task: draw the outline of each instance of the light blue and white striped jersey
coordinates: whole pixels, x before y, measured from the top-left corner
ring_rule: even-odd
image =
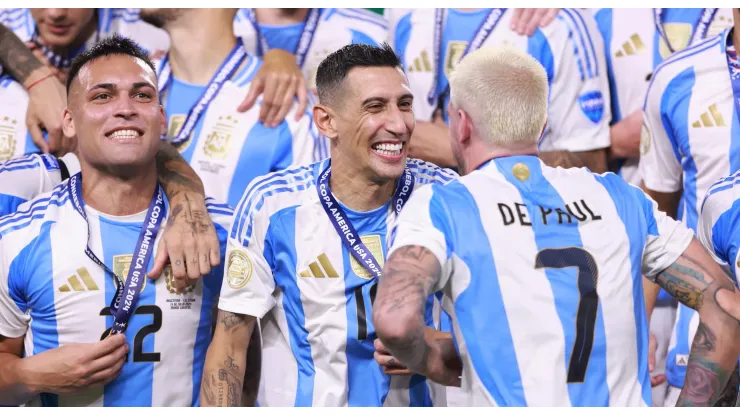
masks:
[[[4,74],[0,65],[0,163],[15,157],[36,152],[40,150],[33,142],[26,128],[25,119],[29,100],[26,90],[7,74]],[[80,51],[91,46],[96,42],[115,33],[131,38],[148,51],[167,50],[169,46],[169,37],[164,31],[142,21],[138,18],[138,9],[97,9],[98,23],[98,31],[90,37]],[[11,29],[23,41],[30,41],[37,27],[29,9],[23,8],[15,9],[0,9],[0,23]]]
[[[62,168],[60,168],[60,160],[49,154],[32,154],[11,160],[0,165],[0,217],[15,212],[20,205],[34,198],[39,195],[50,191],[62,181]],[[69,153],[60,159],[67,170],[67,174],[71,176],[80,171],[79,162],[75,154]]]
[[[698,238],[716,261],[732,276],[736,284],[740,269],[740,261],[738,257],[740,246],[740,170],[730,176],[719,179],[708,191],[703,201],[697,232]]]
[[[612,123],[617,123],[634,112],[642,109],[648,84],[654,68],[671,55],[671,51],[657,29],[654,10],[649,8],[604,8],[594,10],[594,15],[604,40],[607,67],[610,88]],[[692,34],[699,23],[703,9],[665,8],[663,12],[663,26],[673,50],[678,52],[690,45]],[[733,24],[732,9],[719,9],[712,20],[704,38],[712,38]],[[625,161],[619,174],[629,182],[638,185],[641,179],[637,167],[637,159]]]
[[[514,10],[509,9],[503,13],[495,27],[483,43],[482,47],[505,44],[527,52],[542,64],[547,73],[550,94],[547,130],[540,144],[540,150],[584,151],[605,148],[610,145],[609,130],[610,110],[603,42],[594,19],[590,12],[563,8],[556,21],[544,28],[539,28],[532,37],[521,36],[509,28]],[[438,103],[428,101],[428,96],[433,87],[438,94],[448,88],[447,76],[453,69],[475,31],[492,9],[466,13],[450,9],[446,10],[442,40],[442,56],[435,60],[435,9],[414,9],[400,18],[393,17],[389,20],[398,22],[394,29],[393,47],[402,60],[414,97],[414,110],[417,120],[430,121]],[[443,106],[448,106],[449,98],[448,93]],[[434,85],[436,70],[438,83]]]
[[[273,173],[253,180],[238,207],[228,240],[226,273],[218,309],[261,318],[263,362],[270,363],[269,371],[262,371],[259,404],[265,406],[427,406],[439,403],[423,376],[386,376],[373,358],[375,331],[370,319],[377,286],[375,277],[362,267],[348,251],[323,208],[317,193],[317,182],[328,160]],[[382,266],[385,256],[387,230],[395,217],[390,202],[370,212],[357,212],[344,207],[346,214],[364,243]],[[408,165],[416,180],[414,192],[430,183],[444,183],[456,177],[455,173],[418,160],[409,159]],[[427,308],[427,324],[432,325],[431,308]]]
[[[740,169],[740,122],[736,113],[726,51],[730,31],[726,30],[719,35],[675,54],[656,68],[645,101],[641,144],[640,173],[647,188],[659,192],[669,193],[682,191],[682,211],[679,218],[690,228],[696,231],[702,198],[714,182]],[[675,328],[669,344],[666,374],[669,384],[679,387],[683,385],[693,334],[698,324],[698,314],[691,308],[679,304]]]
[[[206,194],[220,202],[224,202],[233,207],[238,203],[250,181],[256,177],[291,166],[314,162],[328,156],[328,140],[322,136],[314,126],[310,108],[296,123],[295,118],[296,104],[283,121],[275,128],[268,128],[259,121],[262,98],[247,112],[238,112],[237,108],[247,95],[251,82],[261,65],[260,58],[249,56],[231,78],[225,82],[198,121],[190,137],[177,147],[183,157],[199,175],[204,185]],[[208,86],[187,84],[181,81],[173,73],[171,85],[161,95],[168,121],[168,137],[176,137],[190,110],[198,101]],[[163,62],[167,57],[156,62],[160,85],[166,80],[161,74]]]
[[[305,58],[305,62],[301,68],[308,87],[312,90],[316,88],[315,78],[319,64],[330,54],[346,45],[353,44],[367,44],[379,46],[387,38],[387,24],[384,18],[375,13],[361,9],[339,8],[327,8],[321,10],[319,22]],[[289,25],[270,25],[260,24],[258,28],[270,49],[283,49],[293,53],[297,51],[299,42],[305,26],[305,22]],[[258,32],[254,25],[256,21],[253,9],[240,9],[235,17],[234,26],[234,33],[243,38],[248,51],[253,55],[257,56],[258,48]]]
[[[548,168],[536,156],[515,156],[494,159],[470,174],[449,183],[424,188],[414,194],[394,225],[390,253],[402,246],[417,245],[428,248],[442,264],[442,280],[432,289],[445,291],[445,310],[453,317],[455,342],[463,362],[462,389],[469,406],[649,406],[652,401],[647,359],[648,335],[641,275],[654,276],[675,261],[690,243],[694,233],[656,209],[658,205],[640,190],[611,173],[596,175],[585,169]]]
[[[0,335],[13,338],[25,336],[25,356],[35,355],[70,343],[96,343],[113,322],[108,307],[115,294],[116,281],[85,254],[87,224],[72,206],[68,181],[20,206],[16,213],[0,218]],[[76,395],[41,394],[28,405],[47,406],[197,406],[205,356],[211,338],[212,308],[220,290],[224,267],[220,266],[181,292],[173,287],[171,269],[167,268],[156,282],[146,278],[137,307],[126,332],[131,351],[119,377],[105,386]],[[108,267],[125,280],[146,212],[124,217],[111,217],[86,206],[90,232],[90,248]],[[225,242],[233,211],[224,205],[214,205],[209,198],[206,206],[215,224],[224,255]],[[154,243],[154,251],[162,236],[161,231]]]

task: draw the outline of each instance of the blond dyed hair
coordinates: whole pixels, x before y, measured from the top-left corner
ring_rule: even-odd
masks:
[[[482,139],[488,143],[503,145],[537,143],[547,118],[548,96],[548,82],[545,70],[541,64],[528,54],[513,48],[500,46],[482,48],[472,52],[463,58],[450,76],[451,102],[455,109],[461,109],[468,114]]]

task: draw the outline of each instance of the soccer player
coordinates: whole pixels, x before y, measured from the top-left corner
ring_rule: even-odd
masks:
[[[596,175],[584,169],[557,169],[546,166],[536,155],[538,139],[546,124],[548,91],[546,71],[530,56],[513,48],[479,49],[462,60],[451,77],[450,140],[464,176],[441,186],[437,184],[416,191],[393,227],[389,257],[380,280],[373,317],[377,334],[391,354],[411,369],[442,383],[460,383],[472,406],[647,406],[651,400],[647,362],[647,333],[642,291],[642,273],[654,280],[692,307],[699,309],[703,339],[696,342],[692,354],[694,379],[684,387],[685,403],[713,404],[737,360],[740,325],[737,320],[740,295],[687,228],[663,214],[649,197],[614,174]],[[424,339],[423,307],[428,294],[439,289],[446,293],[445,305],[454,322],[454,349]],[[462,373],[450,371],[446,365],[458,349],[463,366]]]
[[[244,113],[236,112],[237,107],[246,95],[250,84],[261,64],[260,59],[249,55],[243,46],[242,41],[235,36],[231,24],[238,9],[141,9],[142,19],[164,29],[171,37],[171,50],[158,64],[159,89],[168,119],[167,137],[178,149],[202,179],[207,195],[235,207],[250,181],[257,176],[298,164],[309,163],[327,156],[317,131],[312,128],[311,114],[305,113],[297,123],[292,113],[277,127],[269,128],[258,122],[259,105]]]
[[[331,159],[254,179],[238,206],[227,247],[227,269],[219,303],[219,316],[213,340],[208,351],[201,394],[202,405],[222,406],[239,404],[239,397],[230,393],[241,390],[243,369],[256,364],[243,361],[248,342],[257,320],[261,321],[263,362],[270,364],[262,372],[259,403],[265,406],[425,406],[440,402],[432,396],[423,376],[387,376],[373,358],[375,331],[370,319],[379,271],[383,265],[388,228],[411,193],[429,183],[447,182],[456,174],[417,160],[407,160],[408,145],[414,126],[413,97],[397,56],[386,43],[382,48],[368,45],[348,45],[329,55],[320,65],[316,77],[320,103],[314,109],[314,119],[321,132],[331,140]],[[432,325],[432,317],[427,314],[427,324]]]
[[[673,55],[655,69],[647,93],[644,110],[639,167],[641,176],[648,194],[658,203],[659,208],[670,216],[678,218],[692,230],[696,230],[702,197],[716,180],[740,169],[740,150],[734,130],[739,128],[735,98],[740,97],[736,78],[740,67],[737,62],[735,48],[737,32],[733,28]],[[668,386],[665,406],[671,406],[676,401],[685,377],[690,347],[699,318],[690,308],[679,306],[667,359],[667,375]],[[733,9],[735,26],[740,24],[738,11]]]
[[[157,177],[159,173],[155,158],[166,121],[158,101],[156,71],[144,52],[130,40],[116,36],[108,38],[75,58],[69,72],[69,106],[64,115],[65,134],[78,135],[81,172],[47,193],[22,206],[18,212],[0,219],[0,395],[3,404],[17,405],[28,402],[49,406],[197,406],[201,370],[210,337],[212,308],[220,288],[222,268],[213,268],[210,275],[179,291],[172,284],[171,271],[165,270],[162,278],[152,282],[142,275],[151,267],[151,254],[157,246],[168,203]],[[232,211],[224,206],[209,204],[208,211],[216,222],[223,248]]]
[[[520,35],[509,27],[513,9],[490,9],[415,9],[399,19],[394,31],[394,48],[402,59],[412,90],[417,98],[415,108],[417,122],[411,155],[444,166],[455,166],[456,162],[447,141],[447,118],[444,111],[449,102],[448,77],[461,57],[482,46],[508,44],[530,53],[546,68],[551,89],[549,122],[540,144],[541,157],[552,166],[585,166],[596,172],[606,171],[606,149],[609,145],[609,128],[610,110],[608,106],[609,95],[602,41],[594,20],[590,13],[573,9],[562,9],[554,22],[543,28],[538,28],[532,37]]]

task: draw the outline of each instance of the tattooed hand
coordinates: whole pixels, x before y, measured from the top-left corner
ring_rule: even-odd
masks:
[[[170,213],[158,248],[153,267],[147,276],[153,279],[159,277],[168,261],[171,265],[174,278],[173,284],[178,290],[193,284],[199,277],[207,275],[213,267],[220,265],[220,254],[218,237],[214,226],[207,212],[202,184],[193,170],[181,157],[175,148],[163,142],[157,155],[158,180],[162,184],[170,204]]]

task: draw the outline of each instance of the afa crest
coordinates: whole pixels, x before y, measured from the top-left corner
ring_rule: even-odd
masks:
[[[205,155],[211,158],[218,159],[225,159],[231,151],[232,141],[232,133],[238,121],[237,119],[230,116],[225,117],[219,116],[217,121],[210,132],[206,137],[203,149]]]
[[[113,270],[116,275],[125,283],[127,282],[129,270],[133,259],[133,254],[127,255],[118,255],[113,257]],[[146,287],[148,278],[146,275],[145,271],[142,272],[143,282],[139,293],[143,293]],[[118,286],[118,279],[114,280],[116,287]]]
[[[10,159],[15,155],[17,143],[15,127],[17,121],[6,116],[0,119],[0,163],[4,162]]]
[[[170,117],[167,130],[167,134],[168,140],[173,140],[177,136],[181,129],[186,119],[187,115],[183,114],[175,114]],[[181,153],[185,152],[190,145],[193,137],[193,133],[192,132],[185,141],[181,143],[174,145],[177,150]]]
[[[447,45],[446,53],[445,54],[444,71],[445,75],[449,78],[452,72],[455,68],[458,63],[461,59],[467,47],[467,42],[463,41],[450,41]]]
[[[176,288],[173,283],[174,277],[171,266],[167,265],[163,271],[163,276],[165,280],[167,290],[172,294],[176,294],[179,295],[191,293],[195,290],[195,285],[189,285],[184,288],[180,289]]]

